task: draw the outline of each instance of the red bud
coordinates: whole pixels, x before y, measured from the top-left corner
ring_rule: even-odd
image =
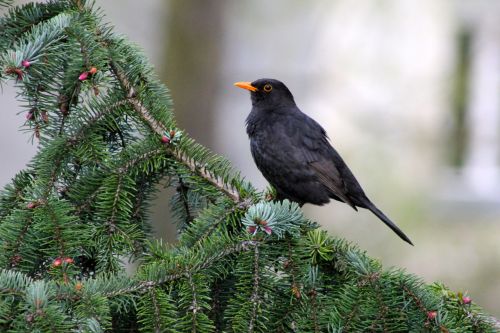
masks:
[[[89,74],[89,72],[84,72],[83,73],[82,72],[78,78],[80,81],[83,81],[87,79]]]
[[[264,231],[269,235],[271,235],[272,231],[272,229],[270,227],[266,226],[264,226]]]
[[[29,202],[26,206],[26,208],[31,209],[35,209],[33,208],[37,207],[37,202]]]
[[[25,59],[24,61],[23,59],[21,63],[23,67],[28,68],[32,65],[31,64],[28,60]]]
[[[71,264],[75,261],[71,258],[67,257],[64,259],[64,262],[68,264]]]

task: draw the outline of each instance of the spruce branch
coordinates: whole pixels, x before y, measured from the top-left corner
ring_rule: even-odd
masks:
[[[186,223],[189,224],[193,222],[194,218],[191,211],[188,200],[188,188],[184,181],[183,180],[181,175],[178,175],[178,183],[179,183],[176,189],[179,195],[184,210],[186,215]]]
[[[14,0],[0,0],[0,8],[3,7],[7,7],[11,6]]]
[[[172,156],[189,168],[189,170],[201,177],[217,188],[231,199],[235,203],[246,207],[249,204],[242,200],[239,192],[233,187],[227,186],[219,177],[215,177],[205,168],[196,164],[194,160],[189,158],[177,149],[166,148]],[[161,123],[156,120],[136,96],[136,89],[131,84],[124,73],[118,68],[117,64],[112,62],[110,66],[114,74],[127,93],[126,94],[129,102],[133,107],[134,109],[157,135],[162,135],[168,130]]]
[[[253,281],[253,289],[252,294],[250,299],[252,306],[250,317],[250,321],[248,327],[249,333],[253,333],[254,331],[255,322],[257,319],[257,313],[259,306],[260,302],[261,302],[259,294],[260,290],[259,289],[260,275],[259,271],[260,267],[259,260],[259,246],[254,246],[254,250]]]
[[[376,281],[371,281],[372,286],[374,289],[376,295],[374,296],[376,297],[379,309],[378,314],[376,320],[375,319],[370,327],[371,330],[375,330],[377,326],[381,324],[383,332],[384,331],[388,331],[386,323],[387,318],[386,317],[389,310],[388,306],[385,303],[383,299],[381,287],[379,280],[377,277]]]
[[[25,220],[20,232],[17,236],[16,239],[11,242],[6,242],[5,247],[13,246],[11,252],[9,259],[9,268],[13,268],[17,266],[17,265],[21,259],[20,251],[26,235],[33,222],[33,216],[28,216]],[[18,220],[21,221],[23,220]]]
[[[110,219],[107,222],[108,229],[110,233],[114,233],[116,228],[115,219],[117,214],[118,206],[118,201],[120,200],[120,196],[122,187],[122,181],[124,176],[120,173],[118,177],[117,185],[113,201]]]
[[[160,320],[161,316],[161,312],[160,305],[157,298],[156,289],[154,288],[150,288],[152,289],[149,289],[148,293],[151,298],[154,311],[154,328],[156,332],[161,332],[162,325]]]
[[[247,251],[259,244],[259,241],[253,240],[246,240],[235,244],[205,259],[201,264],[190,267],[186,267],[183,269],[175,268],[170,271],[162,272],[160,277],[155,280],[140,281],[127,287],[122,289],[118,289],[103,293],[104,296],[111,298],[126,295],[137,292],[144,293],[148,291],[149,289],[158,287],[170,282],[188,278],[193,275],[206,269],[217,263],[224,258],[240,252]]]
[[[423,313],[427,316],[427,315],[429,311],[425,306],[423,301],[406,285],[403,284],[402,287],[403,290],[410,296],[413,301],[422,312]]]
[[[190,273],[187,273],[186,276],[187,276],[188,284],[190,288],[192,295],[192,301],[190,306],[189,309],[191,313],[191,330],[193,333],[197,332],[197,315],[201,308],[198,304],[196,286]]]
[[[65,257],[66,253],[66,248],[65,239],[63,234],[61,225],[60,224],[59,217],[56,215],[51,207],[45,206],[49,211],[48,217],[49,215],[50,219],[50,220],[54,226],[54,238],[56,241],[59,254],[59,257]]]
[[[320,326],[318,322],[318,311],[317,296],[317,292],[315,288],[312,288],[309,293],[310,297],[311,297],[312,317],[313,324],[315,333],[320,333]]]
[[[238,212],[241,208],[237,206],[226,210],[225,211],[222,215],[223,216],[218,217],[216,221],[212,223],[211,224],[203,233],[196,238],[196,242],[193,244],[198,245],[200,244],[213,234],[213,232],[217,230],[220,225],[226,221],[232,215]]]

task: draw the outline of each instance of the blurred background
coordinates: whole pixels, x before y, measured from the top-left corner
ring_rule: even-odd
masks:
[[[423,277],[427,282],[442,281],[455,291],[464,291],[493,315],[500,315],[500,2],[491,0],[320,0],[232,1],[98,0],[98,4],[118,31],[142,47],[171,91],[179,124],[200,142],[230,159],[246,178],[263,190],[267,185],[252,161],[243,123],[251,107],[248,93],[231,85],[237,81],[251,81],[264,77],[281,79],[290,88],[300,109],[321,123],[371,199],[407,233],[416,245],[412,248],[397,237],[374,216],[365,211],[356,212],[344,204],[333,202],[323,207],[305,206],[306,215],[318,222],[333,235],[350,240],[384,263],[385,267],[398,266]],[[18,132],[25,119],[12,87],[5,86],[1,97],[0,146],[0,186],[4,186],[30,160],[37,148],[28,141],[29,134]],[[159,238],[175,239],[175,228],[169,223],[168,194],[161,194],[156,201],[154,221]]]

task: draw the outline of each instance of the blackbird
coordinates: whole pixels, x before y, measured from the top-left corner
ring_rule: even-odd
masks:
[[[302,205],[306,203],[321,205],[329,202],[331,198],[346,203],[356,210],[360,207],[370,210],[402,239],[412,245],[411,240],[381,211],[369,200],[362,188],[346,164],[338,153],[330,144],[325,130],[314,120],[305,114],[298,108],[290,91],[282,82],[274,79],[260,79],[253,82],[236,82],[235,86],[251,91],[252,110],[246,120],[246,129],[249,136],[252,156],[258,168],[270,184],[276,189],[276,200],[288,199]]]

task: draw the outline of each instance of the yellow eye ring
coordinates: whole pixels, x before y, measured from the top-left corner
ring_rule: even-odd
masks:
[[[268,93],[272,91],[272,89],[273,89],[271,84],[265,84],[263,88],[264,92]]]

